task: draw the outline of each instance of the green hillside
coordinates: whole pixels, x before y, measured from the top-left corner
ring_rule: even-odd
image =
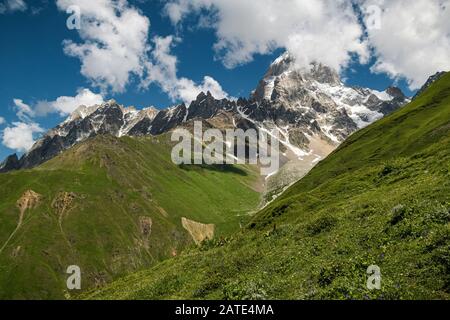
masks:
[[[153,138],[117,138],[106,136],[100,136],[74,147],[36,169],[0,174],[0,299],[10,298],[17,299],[58,299],[70,296],[66,290],[67,266],[79,265],[82,272],[82,289],[101,286],[115,278],[143,268],[172,256],[179,255],[182,249],[193,244],[193,239],[182,226],[181,218],[185,217],[204,224],[215,224],[215,236],[219,238],[238,231],[241,224],[248,222],[248,212],[257,208],[260,198],[258,187],[260,176],[256,168],[230,166],[209,168],[193,167],[181,168],[174,165],[170,160],[171,144],[168,136]]]
[[[254,216],[247,229],[226,240],[206,242],[200,249],[192,249],[147,270],[132,274],[84,297],[91,299],[261,299],[265,298],[288,299],[450,299],[450,72],[442,78],[411,104],[350,137],[343,145],[273,203]],[[367,276],[366,271],[369,265],[379,265],[382,275],[381,290],[369,291],[366,286]]]

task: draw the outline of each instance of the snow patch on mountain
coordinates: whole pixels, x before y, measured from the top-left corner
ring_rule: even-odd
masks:
[[[99,105],[79,107],[63,122],[48,132],[19,161],[17,168],[30,168],[48,160],[74,145],[98,134],[110,134],[118,137],[131,136],[160,135],[192,121],[201,120],[226,126],[245,129],[251,127],[271,135],[273,130],[277,131],[283,155],[290,161],[296,161],[303,171],[308,169],[322,159],[352,133],[402,106],[409,101],[398,88],[388,88],[385,92],[363,88],[345,86],[337,72],[321,64],[313,64],[308,68],[299,68],[290,54],[286,53],[274,61],[249,99],[215,99],[210,92],[202,93],[188,106],[181,104],[162,110],[151,107],[139,110],[133,107],[125,107],[112,100]],[[295,165],[288,170],[294,178]],[[226,118],[230,119],[228,123],[223,122]]]

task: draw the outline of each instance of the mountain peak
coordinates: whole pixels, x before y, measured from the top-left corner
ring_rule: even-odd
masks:
[[[207,91],[206,93],[202,91],[202,92],[199,93],[195,100],[192,101],[191,104],[198,104],[203,103],[205,100],[210,101],[215,101],[215,99],[210,91]]]
[[[135,108],[133,107],[124,108],[124,107],[117,104],[116,100],[112,99],[111,99],[107,101],[102,103],[103,104],[91,105],[92,106],[81,105],[72,112],[66,120],[65,122],[71,122],[77,120],[81,120],[89,116],[98,110],[101,109],[113,107],[117,107],[121,108],[124,113],[135,111]]]
[[[306,77],[319,82],[320,83],[326,83],[332,85],[340,85],[343,83],[342,82],[339,75],[337,71],[321,63],[313,63],[312,65],[311,63],[311,68],[310,72],[306,74]]]
[[[0,163],[0,173],[3,172],[7,172],[12,170],[16,170],[20,168],[19,160],[17,156],[18,155],[14,153],[6,158],[3,162]]]
[[[291,72],[296,72],[300,74],[303,78],[308,79],[315,80],[321,83],[340,84],[341,82],[340,77],[337,71],[330,67],[322,63],[318,62],[312,62],[309,67],[299,66],[296,62],[296,60],[294,56],[288,52],[285,52],[272,63],[266,76],[279,76],[286,73]]]
[[[204,93],[203,91],[199,93],[194,101],[200,101],[206,98],[207,97],[207,93],[206,95],[205,92]]]
[[[412,100],[414,100],[419,97],[422,93],[426,91],[427,88],[431,86],[434,82],[438,80],[448,72],[445,71],[439,71],[441,72],[437,72],[433,75],[429,77],[425,84],[421,87],[413,98]]]
[[[295,58],[287,51],[273,61],[265,75],[265,78],[270,77],[274,77],[279,76],[282,74],[295,68]]]
[[[33,167],[54,157],[63,151],[91,137],[104,134],[112,135],[117,137],[155,135],[163,134],[189,121],[197,119],[202,120],[217,119],[216,117],[227,117],[229,123],[234,126],[239,126],[240,120],[245,119],[245,127],[278,128],[284,132],[285,144],[293,148],[295,155],[310,152],[310,138],[322,139],[333,148],[355,131],[377,120],[408,102],[399,88],[391,87],[384,92],[363,88],[349,87],[342,83],[337,72],[331,68],[321,63],[312,63],[307,69],[297,65],[293,56],[286,52],[272,63],[264,78],[260,82],[251,99],[241,99],[236,102],[228,99],[215,99],[210,91],[200,92],[194,101],[188,107],[184,104],[161,110],[150,108],[139,110],[133,107],[125,107],[114,100],[109,100],[99,105],[87,106],[80,106],[62,123],[48,132],[19,160],[18,167],[23,168]],[[14,158],[10,158],[3,167],[15,167]]]
[[[386,89],[386,93],[390,95],[391,97],[401,99],[407,99],[406,95],[403,92],[400,88],[393,86],[391,86]]]
[[[309,83],[316,82],[333,86],[343,85],[337,70],[318,62],[313,62],[307,67],[302,67],[297,64],[294,56],[288,52],[285,52],[272,63],[266,73],[263,79],[261,80],[253,94],[253,98],[258,101],[260,101],[264,99],[269,100],[280,96],[285,89],[289,90],[293,85],[307,87]]]
[[[97,110],[102,105],[97,105],[89,106],[81,105],[73,111],[66,120],[65,122],[70,122],[74,121],[78,119],[83,119],[91,114]]]

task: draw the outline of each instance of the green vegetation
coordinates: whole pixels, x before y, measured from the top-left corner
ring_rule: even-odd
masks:
[[[352,136],[337,150],[279,198],[254,216],[247,229],[230,237],[205,243],[198,249],[193,248],[172,259],[166,260],[147,270],[129,275],[83,297],[90,299],[256,299],[267,298],[290,299],[450,299],[450,74],[447,74],[409,105]],[[366,287],[367,268],[371,265],[379,265],[382,275],[382,290],[369,291]]]
[[[108,136],[100,136],[74,147],[36,169],[0,174],[0,247],[5,247],[0,253],[0,299],[58,299],[70,296],[66,290],[66,270],[69,265],[79,265],[82,272],[82,287],[85,289],[103,285],[111,280],[178,254],[193,242],[187,231],[182,228],[181,216],[206,224],[215,224],[217,237],[230,235],[240,229],[239,223],[245,224],[249,218],[247,213],[257,208],[261,197],[256,190],[260,178],[257,169],[243,166],[206,168],[196,167],[183,168],[175,166],[170,159],[171,144],[168,136],[149,138],[116,138]],[[40,195],[38,203],[25,211],[23,222],[11,239],[6,242],[18,224],[20,211],[16,203],[28,189]]]

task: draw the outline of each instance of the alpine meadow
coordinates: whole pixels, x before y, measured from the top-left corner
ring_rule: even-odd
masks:
[[[310,307],[315,314],[347,307],[355,314],[353,300],[366,311],[378,310],[394,301],[449,301],[450,293],[450,0],[167,0],[163,1],[121,0],[0,0],[0,287],[0,302],[21,301],[13,310],[36,310],[41,304],[20,308],[31,300],[63,301],[64,312],[82,313],[86,302],[118,315],[141,307],[155,319],[234,318],[285,319]],[[138,300],[130,309],[116,300]],[[115,300],[108,307],[98,300]],[[406,310],[414,312],[413,304],[406,303]]]

